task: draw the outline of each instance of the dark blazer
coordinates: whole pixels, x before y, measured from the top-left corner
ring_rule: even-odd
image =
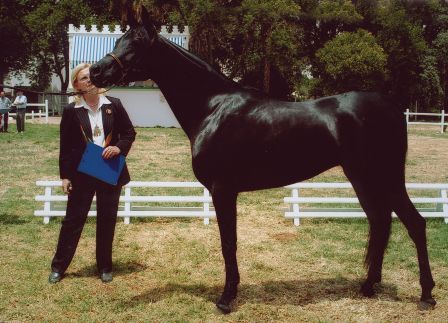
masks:
[[[86,141],[83,134],[82,129],[87,137],[92,140],[92,133],[89,119],[88,112],[85,108],[74,108],[75,104],[74,102],[64,107],[60,128],[60,151],[59,160],[60,178],[75,181],[85,179],[86,175],[82,174],[76,171],[86,146]],[[106,97],[112,104],[105,104],[101,107],[104,132],[106,138],[112,131],[112,138],[109,145],[119,147],[123,156],[127,155],[135,138],[136,133],[127,113],[124,108],[119,99],[111,97]],[[121,186],[126,184],[130,181],[130,177],[126,164],[116,184]]]

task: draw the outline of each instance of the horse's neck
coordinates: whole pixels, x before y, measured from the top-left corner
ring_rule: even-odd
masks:
[[[161,90],[184,131],[191,140],[194,137],[201,123],[211,112],[212,108],[208,106],[208,100],[214,95],[227,92],[236,87],[236,83],[228,79],[221,74],[215,71],[207,64],[183,49],[170,43],[164,39],[160,39],[155,49],[157,56],[157,71],[153,78]]]

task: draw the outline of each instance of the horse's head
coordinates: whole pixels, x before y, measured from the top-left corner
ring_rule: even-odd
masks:
[[[128,16],[130,28],[122,37],[118,39],[112,52],[108,54],[99,61],[90,67],[90,78],[93,84],[98,87],[107,87],[119,83],[135,81],[143,81],[150,78],[150,59],[148,59],[148,54],[151,48],[158,36],[154,26],[150,20],[148,12],[142,6],[141,18],[139,22],[132,14]]]

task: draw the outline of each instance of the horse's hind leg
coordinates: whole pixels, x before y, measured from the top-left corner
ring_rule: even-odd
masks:
[[[226,277],[224,290],[220,298],[216,304],[218,308],[225,313],[229,313],[231,311],[230,304],[237,296],[237,287],[240,281],[240,278],[238,270],[236,253],[237,249],[237,231],[236,227],[237,219],[237,207],[236,209],[237,194],[220,188],[215,187],[212,192],[213,203],[216,211],[218,224],[221,238],[221,246],[225,264],[225,269]]]
[[[347,176],[351,182],[357,195],[361,205],[367,216],[369,224],[369,238],[366,255],[365,262],[368,271],[366,280],[361,287],[361,291],[364,296],[370,297],[374,295],[374,284],[381,282],[383,260],[385,251],[390,237],[391,221],[391,207],[389,206],[387,197],[373,179],[354,175],[346,171]]]
[[[422,290],[421,299],[419,306],[422,309],[426,309],[435,306],[436,302],[432,296],[432,290],[435,286],[430,267],[427,247],[426,230],[426,221],[415,208],[408,195],[404,183],[400,188],[394,191],[391,196],[392,205],[393,209],[406,228],[411,238],[415,244],[417,252],[420,274],[420,282]]]

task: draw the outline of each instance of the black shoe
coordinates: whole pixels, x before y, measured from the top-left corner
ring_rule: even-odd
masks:
[[[50,274],[48,279],[49,283],[50,283],[54,284],[60,282],[62,278],[62,274],[61,274],[57,272],[52,271]]]
[[[108,283],[112,281],[113,279],[113,277],[112,272],[104,272],[100,274],[100,278],[103,283]]]

